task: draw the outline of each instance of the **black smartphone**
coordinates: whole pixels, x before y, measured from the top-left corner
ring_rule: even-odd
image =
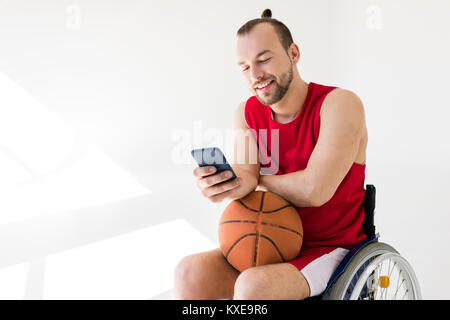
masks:
[[[200,167],[207,166],[214,166],[218,170],[214,174],[229,170],[232,172],[232,177],[225,181],[230,181],[236,178],[236,175],[231,166],[227,161],[225,157],[220,149],[216,147],[206,148],[194,149],[190,152]]]

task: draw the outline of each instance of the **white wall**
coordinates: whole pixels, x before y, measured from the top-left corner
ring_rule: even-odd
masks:
[[[364,102],[369,134],[367,157],[366,182],[375,184],[377,188],[377,207],[376,222],[382,240],[393,245],[410,261],[416,270],[426,298],[448,298],[446,288],[450,281],[446,271],[450,268],[450,260],[446,248],[450,241],[447,229],[450,211],[446,201],[450,189],[447,184],[450,177],[450,152],[448,119],[450,105],[447,96],[450,48],[449,23],[447,17],[450,6],[449,1],[332,1],[330,8],[333,13],[330,22],[334,27],[332,32],[330,58],[333,62],[333,83],[356,92]]]
[[[410,261],[417,272],[425,298],[449,298],[445,291],[450,281],[447,271],[450,262],[445,249],[449,239],[445,228],[449,221],[446,203],[449,155],[446,90],[449,54],[446,13],[450,5],[445,1],[348,1],[344,0],[298,1],[151,1],[27,1],[0,1],[0,72],[3,76],[0,111],[4,123],[14,123],[0,140],[14,152],[0,151],[0,163],[9,176],[2,184],[18,201],[0,200],[3,210],[0,216],[0,281],[12,272],[18,277],[4,294],[20,298],[44,298],[67,295],[54,287],[65,278],[58,268],[72,259],[82,259],[73,277],[90,279],[91,291],[102,295],[103,280],[96,283],[98,269],[89,269],[88,257],[104,255],[105,268],[118,262],[106,252],[115,244],[137,246],[136,261],[152,262],[143,240],[152,241],[156,229],[174,233],[170,247],[174,251],[171,263],[187,252],[203,250],[217,245],[216,225],[224,204],[210,204],[199,195],[192,175],[193,163],[180,164],[172,157],[181,145],[177,134],[187,134],[193,145],[197,129],[203,140],[196,142],[202,145],[215,144],[225,148],[226,140],[213,140],[214,133],[224,139],[231,126],[231,115],[238,103],[250,96],[235,62],[235,32],[245,21],[257,17],[267,7],[290,28],[302,54],[299,69],[304,80],[342,87],[356,92],[365,104],[369,135],[366,182],[375,184],[378,190],[376,223],[383,240],[393,245]],[[118,288],[131,287],[126,297],[156,298],[171,288],[170,276],[156,288],[145,290],[154,281],[142,271],[142,283],[129,277],[132,262],[117,269]],[[180,238],[174,230],[182,227],[192,233]],[[79,290],[78,297],[89,294]]]

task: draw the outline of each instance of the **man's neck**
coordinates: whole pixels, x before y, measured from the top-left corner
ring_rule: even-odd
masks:
[[[282,100],[277,103],[270,106],[272,110],[272,116],[274,121],[281,123],[287,123],[295,119],[300,112],[302,108],[307,95],[308,89],[308,84],[299,77],[293,80],[289,88]]]

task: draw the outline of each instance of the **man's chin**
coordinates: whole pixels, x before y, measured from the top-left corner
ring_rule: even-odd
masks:
[[[264,104],[265,105],[271,105],[275,103],[271,97],[261,97],[260,95],[256,94],[257,99],[261,102],[260,103]]]
[[[274,95],[276,95],[276,92],[273,92],[268,95],[264,95],[264,92],[262,95],[258,92],[256,90],[254,91],[255,95],[260,102],[265,105],[271,105],[279,101],[274,101]]]
[[[255,95],[256,97],[259,101],[261,103],[265,105],[269,105],[271,103],[266,99],[262,98],[257,94]]]

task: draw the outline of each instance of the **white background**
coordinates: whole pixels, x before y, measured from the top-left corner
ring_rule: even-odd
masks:
[[[196,190],[188,152],[192,146],[216,145],[226,149],[226,133],[231,127],[232,114],[237,105],[251,95],[236,65],[235,36],[237,29],[249,19],[257,18],[266,7],[288,26],[301,51],[300,74],[306,81],[342,87],[358,94],[365,106],[369,137],[367,156],[366,182],[377,186],[376,226],[382,241],[391,244],[411,263],[418,276],[424,299],[448,299],[450,260],[448,254],[450,214],[448,203],[450,168],[448,81],[450,69],[449,22],[450,3],[446,0],[416,1],[323,0],[319,1],[118,1],[95,0],[53,1],[0,1],[0,210],[0,297],[21,299],[88,298],[160,299],[170,297],[173,267],[182,256],[217,246],[217,222],[226,203],[210,204]],[[179,155],[185,155],[188,162],[182,163]]]

